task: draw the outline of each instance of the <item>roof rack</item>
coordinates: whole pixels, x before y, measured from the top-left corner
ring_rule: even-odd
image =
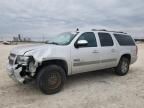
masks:
[[[92,31],[108,31],[105,29],[92,29]]]
[[[111,32],[120,33],[127,34],[127,33],[119,31],[111,31],[104,29],[92,29],[92,31],[102,31]]]

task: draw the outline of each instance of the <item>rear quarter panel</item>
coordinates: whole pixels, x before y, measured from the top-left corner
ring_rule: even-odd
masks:
[[[125,54],[130,54],[131,58],[130,64],[132,64],[137,60],[136,47],[137,46],[119,46],[119,50],[120,54],[118,61],[119,63],[120,58]]]

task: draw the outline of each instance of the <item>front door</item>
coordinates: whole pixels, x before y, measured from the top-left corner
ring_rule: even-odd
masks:
[[[71,60],[72,66],[72,74],[78,73],[91,71],[99,69],[100,61],[99,48],[97,47],[97,43],[95,35],[93,32],[84,32],[86,33],[82,33],[79,37],[75,43],[75,45],[77,41],[78,42],[80,40],[85,40],[89,43],[85,46],[84,46],[76,48],[73,46],[72,45],[71,52],[71,58],[72,62]]]

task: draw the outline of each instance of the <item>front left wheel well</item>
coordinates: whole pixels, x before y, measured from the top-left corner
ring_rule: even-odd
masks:
[[[52,64],[60,66],[64,69],[66,76],[68,75],[68,66],[66,61],[65,60],[61,60],[55,59],[53,60],[51,60],[43,61],[40,66],[39,66],[37,70],[38,70],[47,65],[54,65]]]

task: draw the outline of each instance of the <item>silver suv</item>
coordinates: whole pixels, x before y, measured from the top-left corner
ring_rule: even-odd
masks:
[[[121,32],[102,30],[98,30],[94,29],[89,31],[83,31],[69,32],[63,33],[57,36],[46,44],[40,45],[34,45],[19,47],[14,48],[10,53],[9,58],[9,62],[7,66],[8,72],[10,77],[15,80],[21,83],[25,83],[35,79],[41,91],[46,94],[52,94],[57,92],[61,90],[67,77],[68,76],[74,74],[104,69],[111,68],[115,69],[115,74],[122,76],[127,74],[129,70],[129,65],[133,63],[137,60],[137,47],[134,41],[131,36],[126,33]]]

